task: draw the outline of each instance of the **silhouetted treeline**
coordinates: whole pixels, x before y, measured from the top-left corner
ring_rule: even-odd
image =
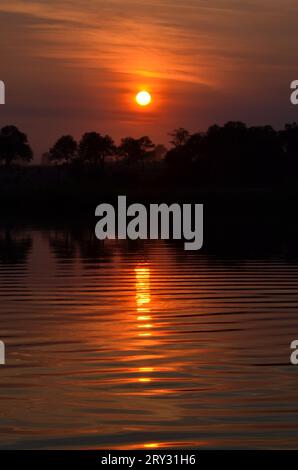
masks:
[[[181,186],[185,180],[194,180],[198,186],[210,187],[220,185],[221,187],[266,186],[273,184],[296,184],[298,171],[298,125],[294,123],[285,125],[284,129],[278,131],[269,126],[249,126],[241,122],[227,122],[224,126],[213,125],[205,132],[190,133],[184,128],[175,129],[170,135],[170,149],[168,150],[162,145],[155,145],[147,135],[139,138],[125,137],[117,146],[111,136],[93,132],[86,132],[78,142],[70,135],[61,136],[43,157],[43,163],[71,169],[69,175],[84,174],[84,168],[91,169],[91,173],[96,177],[104,168],[104,164],[107,159],[114,162],[128,163],[146,173],[150,171],[148,164],[153,161],[161,162],[159,169],[169,178],[179,176]],[[14,163],[32,161],[33,154],[26,135],[13,126],[5,126],[0,131],[0,160],[3,166],[9,167]]]
[[[114,157],[118,159],[123,159],[124,161],[133,163],[142,161],[151,155],[151,153],[155,146],[147,135],[137,139],[130,137],[123,138],[119,146],[116,146],[112,138],[108,135],[102,135],[96,132],[87,132],[82,137],[78,144],[73,137],[69,135],[65,135],[58,139],[51,149],[43,156],[45,161],[63,164],[76,164],[80,163],[86,165],[94,167],[103,167],[105,161],[107,157]]]
[[[276,182],[286,179],[296,179],[298,167],[298,127],[296,123],[286,125],[282,131],[276,131],[270,125],[249,127],[241,122],[227,122],[224,126],[212,125],[207,131],[190,134],[184,129],[178,129],[172,134],[173,138],[172,142],[173,146],[166,154],[166,162],[171,169],[180,171],[189,170],[199,176],[201,180],[207,183],[226,182],[233,186],[246,183],[265,185],[269,182]]]

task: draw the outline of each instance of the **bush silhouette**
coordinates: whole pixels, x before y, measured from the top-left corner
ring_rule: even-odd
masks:
[[[29,145],[26,134],[22,133],[16,126],[11,125],[3,127],[0,131],[0,159],[6,166],[10,166],[13,161],[19,160],[25,162],[29,162],[33,157],[33,153],[31,148]]]

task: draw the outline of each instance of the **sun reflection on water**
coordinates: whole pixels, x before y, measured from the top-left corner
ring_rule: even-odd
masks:
[[[149,265],[140,265],[135,268],[135,299],[137,315],[137,329],[140,330],[137,334],[140,339],[150,339],[152,336],[152,332],[153,324],[151,312],[151,300],[150,277],[151,274]],[[137,378],[140,383],[148,383],[152,381],[152,378],[146,375],[155,371],[153,366],[145,366],[143,367],[139,367],[137,372],[143,376]]]

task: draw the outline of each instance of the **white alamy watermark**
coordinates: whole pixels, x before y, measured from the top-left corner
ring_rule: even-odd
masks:
[[[0,104],[5,104],[5,86],[4,82],[0,80]]]
[[[298,105],[298,80],[295,80],[291,82],[290,87],[292,91],[290,96],[290,100],[293,105]]]
[[[5,345],[3,341],[0,341],[0,365],[5,365]]]
[[[290,357],[290,362],[294,365],[298,365],[298,340],[293,340],[291,343],[290,348],[293,350]]]
[[[101,219],[96,223],[95,231],[96,237],[101,240],[108,239],[128,239],[135,240],[139,239],[143,240],[148,239],[154,240],[159,239],[166,240],[170,239],[177,240],[185,240],[184,246],[185,250],[199,250],[203,244],[203,204],[181,204],[175,203],[168,205],[164,203],[160,204],[150,204],[148,209],[144,204],[136,203],[127,206],[126,196],[118,196],[118,204],[116,210],[112,204],[105,203],[99,204],[96,208],[95,215]]]

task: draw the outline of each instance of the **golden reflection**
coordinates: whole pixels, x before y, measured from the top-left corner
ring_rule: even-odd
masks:
[[[141,372],[151,372],[155,369],[152,367],[140,367],[139,370]]]
[[[138,312],[143,312],[150,311],[150,307],[147,305],[151,303],[150,284],[150,267],[135,267],[136,289],[136,303]]]
[[[137,333],[139,338],[150,338],[152,335],[152,331],[147,331],[152,329],[153,327],[152,316],[150,315],[151,307],[150,275],[151,275],[149,266],[145,265],[140,265],[135,268],[135,290],[136,292],[135,297],[137,316],[137,329],[145,330]],[[141,374],[146,374],[154,372],[154,368],[150,366],[138,367],[137,372]],[[152,381],[151,377],[146,376],[142,376],[137,379],[141,383],[148,383]]]
[[[151,382],[151,378],[147,377],[140,377],[138,380],[139,382],[144,383]]]
[[[136,293],[135,297],[137,313],[141,315],[137,315],[138,325],[137,324],[138,329],[143,329],[147,330],[153,327],[152,323],[148,323],[148,321],[152,320],[150,313],[151,294],[150,291],[150,268],[147,266],[139,266],[135,268],[135,285]],[[151,337],[151,332],[147,331],[145,332],[141,332],[137,335],[140,337]]]
[[[148,449],[153,448],[158,448],[160,444],[158,443],[146,443],[148,444],[144,444],[144,448],[150,448]]]

